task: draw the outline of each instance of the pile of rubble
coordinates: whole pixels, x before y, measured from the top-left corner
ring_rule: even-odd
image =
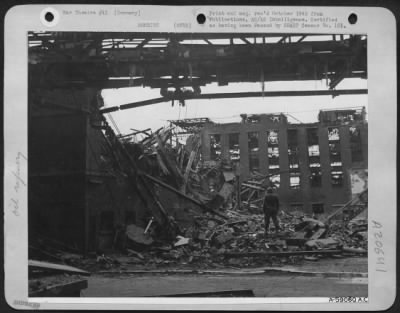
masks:
[[[116,158],[121,168],[125,168],[127,175],[135,175],[135,181],[144,184],[144,192],[153,198],[155,204],[149,210],[153,216],[145,228],[132,224],[125,226],[119,239],[119,254],[104,253],[100,251],[84,258],[75,253],[64,253],[60,250],[52,251],[50,255],[68,264],[92,270],[126,266],[130,264],[139,267],[149,268],[172,265],[201,267],[242,267],[251,266],[293,264],[308,260],[314,261],[324,257],[342,257],[347,254],[366,254],[367,244],[367,225],[365,219],[347,221],[329,218],[325,221],[316,220],[299,212],[280,211],[279,218],[282,230],[266,237],[262,207],[266,185],[271,183],[270,176],[254,173],[250,179],[240,184],[233,165],[226,161],[214,161],[204,162],[199,154],[200,138],[198,134],[191,134],[184,145],[177,142],[172,146],[173,127],[167,127],[150,134],[139,142],[131,142],[113,137],[110,129],[108,134],[110,142],[119,142],[114,152],[120,159]],[[179,223],[171,212],[167,201],[163,201],[155,186],[168,190],[178,197],[201,209],[190,211],[191,223]],[[159,229],[168,230],[160,233]]]
[[[354,223],[343,227],[343,223],[333,222],[327,225],[317,220],[303,216],[299,213],[294,215],[281,211],[279,215],[279,219],[283,230],[278,233],[272,233],[266,238],[264,231],[264,219],[262,214],[247,213],[230,210],[226,210],[227,221],[210,213],[196,217],[196,223],[192,226],[183,229],[183,234],[177,236],[173,242],[164,241],[151,238],[150,234],[138,236],[133,236],[132,229],[125,249],[121,253],[94,255],[90,258],[73,253],[62,253],[58,254],[63,261],[68,264],[93,271],[100,270],[122,270],[130,268],[141,269],[154,269],[162,267],[197,268],[215,268],[271,266],[282,266],[288,264],[300,264],[305,261],[317,261],[321,258],[341,258],[350,255],[365,255],[367,251],[367,239],[364,235],[366,226],[361,223]],[[144,230],[136,229],[139,233]]]

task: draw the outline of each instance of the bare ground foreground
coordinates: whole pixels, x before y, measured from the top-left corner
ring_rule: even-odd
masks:
[[[82,292],[82,297],[136,297],[180,295],[189,293],[216,292],[231,290],[252,290],[256,297],[366,297],[368,294],[367,278],[336,278],[310,277],[299,275],[279,275],[273,274],[232,276],[228,275],[188,275],[184,274],[164,275],[151,275],[120,275],[116,277],[93,276],[89,280],[88,288]]]
[[[88,288],[82,291],[82,297],[136,297],[181,295],[195,293],[207,293],[240,290],[251,290],[256,297],[364,297],[368,297],[367,258],[337,259],[335,260],[329,259],[316,262],[306,262],[300,267],[286,267],[274,268],[278,272],[268,271],[272,268],[235,269],[205,270],[194,274],[189,271],[169,269],[159,269],[155,272],[150,271],[141,273],[133,271],[119,272],[98,273],[91,276],[88,282]]]

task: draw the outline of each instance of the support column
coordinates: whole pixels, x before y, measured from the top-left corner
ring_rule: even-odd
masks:
[[[310,183],[309,178],[310,174],[308,156],[307,132],[305,127],[300,127],[302,128],[298,128],[297,136],[298,140],[298,154],[299,160],[300,180],[303,203],[303,207],[305,211],[311,212],[310,196]]]
[[[351,181],[349,171],[352,167],[352,161],[351,150],[350,139],[349,126],[347,125],[342,125],[344,126],[340,126],[339,131],[340,138],[341,156],[343,168],[343,185],[344,189],[343,189],[347,194],[347,199],[350,200],[351,194]]]
[[[325,194],[329,193],[331,189],[331,178],[330,171],[331,173],[330,160],[329,148],[328,137],[328,131],[326,127],[319,127],[318,130],[318,135],[320,154],[321,173],[322,175],[321,179],[322,181],[322,192]]]
[[[240,164],[241,178],[245,180],[248,179],[249,175],[249,158],[248,139],[248,135],[246,131],[244,129],[240,128],[239,138],[240,156]]]
[[[259,153],[260,171],[263,175],[268,173],[268,155],[267,136],[267,129],[263,126],[259,132]]]
[[[287,125],[285,124],[281,124],[278,130],[279,132],[278,137],[279,135],[279,163],[280,171],[284,171],[285,172],[280,175],[280,189],[286,191],[288,191],[290,186],[289,185],[289,172],[288,174],[289,166],[288,152],[287,133]]]

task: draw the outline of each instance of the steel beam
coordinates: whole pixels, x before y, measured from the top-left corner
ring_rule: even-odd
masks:
[[[280,91],[258,92],[247,92],[225,93],[217,93],[201,94],[196,96],[192,96],[183,98],[183,100],[202,99],[218,99],[237,98],[260,97],[277,97],[300,96],[328,96],[351,95],[359,95],[368,93],[368,89],[345,89],[341,90],[315,90],[293,91]],[[105,108],[100,111],[103,113],[107,113],[127,109],[165,102],[173,100],[179,100],[175,99],[162,97],[153,99],[126,104],[120,106],[116,106]]]

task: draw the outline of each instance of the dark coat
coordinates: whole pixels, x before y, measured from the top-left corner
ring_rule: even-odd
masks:
[[[268,211],[269,212],[278,212],[279,208],[279,199],[276,195],[272,194],[268,194],[265,196],[264,203],[264,207],[263,205],[264,211],[264,212]]]

